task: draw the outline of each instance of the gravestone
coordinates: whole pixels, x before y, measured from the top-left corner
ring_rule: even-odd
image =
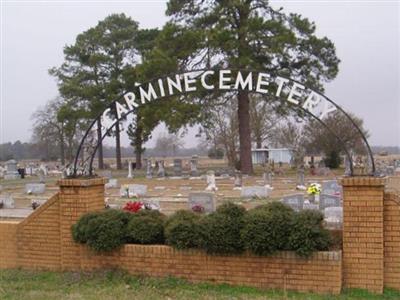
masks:
[[[111,170],[104,170],[100,172],[100,176],[105,178],[110,179],[112,178],[112,174]]]
[[[285,204],[289,206],[296,211],[300,211],[303,209],[304,199],[304,195],[302,194],[294,194],[292,195],[284,196],[282,200],[281,201]]]
[[[305,209],[312,210],[319,210],[319,205],[317,204],[311,203],[307,200],[305,200],[303,204],[303,210],[307,210]]]
[[[4,178],[6,171],[6,169],[1,166],[0,167],[0,178]]]
[[[214,171],[213,172],[212,170],[207,172],[206,182],[207,184],[206,190],[209,191],[217,191],[218,189],[216,185],[216,183]]]
[[[157,168],[158,168],[157,172],[157,176],[160,177],[165,177],[165,172],[164,161],[162,160],[158,161],[157,162]]]
[[[173,164],[174,176],[182,176],[182,159],[174,159]]]
[[[9,195],[1,197],[0,198],[0,203],[3,203],[3,208],[15,208],[15,202],[13,198]]]
[[[338,183],[336,180],[327,180],[322,182],[322,193],[329,195],[341,195],[342,193],[342,187]]]
[[[320,196],[319,205],[319,209],[322,210],[323,210],[328,207],[339,207],[340,205],[340,196],[325,194],[321,194]]]
[[[151,179],[152,177],[152,163],[151,159],[147,159],[146,162],[146,177],[147,179]]]
[[[108,183],[105,184],[105,188],[118,188],[119,184],[118,185],[118,180],[114,178],[110,179],[109,179]]]
[[[241,198],[251,198],[255,197],[260,198],[267,198],[269,194],[269,190],[267,187],[263,186],[250,186],[246,187],[242,187],[241,192]]]
[[[394,166],[386,166],[386,172],[384,172],[388,175],[386,176],[393,176],[395,172],[395,170]]]
[[[6,167],[6,171],[4,175],[4,179],[7,180],[18,179],[20,178],[20,174],[18,173],[17,166],[17,160],[16,162],[13,158],[12,160],[10,160],[5,163]]]
[[[128,163],[128,173],[127,178],[133,178],[132,166],[132,162],[130,160]]]
[[[189,208],[191,211],[195,206],[199,206],[204,208],[204,212],[208,213],[216,211],[215,210],[215,200],[214,195],[213,193],[201,192],[194,192],[189,194],[188,202]]]
[[[130,198],[133,197],[146,196],[147,192],[147,185],[134,184],[131,184],[127,185],[121,186],[120,190],[120,194],[122,197],[126,197]]]
[[[235,172],[234,185],[234,189],[241,189],[242,185],[242,175],[241,171],[237,170]]]
[[[325,222],[333,224],[342,224],[343,222],[343,208],[341,207],[328,207],[323,210],[324,215],[324,218]]]
[[[350,169],[351,165],[349,164],[351,164],[349,159],[348,158],[346,154],[344,161],[345,168],[344,175],[346,176],[350,176],[351,174],[351,167]]]
[[[300,186],[305,186],[305,170],[303,165],[302,165],[298,168],[297,175],[297,185]]]
[[[193,176],[198,176],[198,171],[197,166],[198,168],[198,161],[197,156],[192,156],[192,159],[190,161],[190,175]]]
[[[45,191],[45,184],[43,183],[30,183],[25,185],[25,192],[28,194],[43,194]]]

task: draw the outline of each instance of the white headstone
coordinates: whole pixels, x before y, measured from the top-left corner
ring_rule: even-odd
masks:
[[[216,183],[214,171],[209,171],[208,170],[206,179],[207,185],[206,190],[209,191],[217,191],[218,189],[216,185]]]
[[[25,192],[28,194],[41,194],[45,192],[45,187],[47,186],[43,183],[30,183],[25,185]]]
[[[251,198],[255,197],[260,198],[267,198],[269,195],[269,189],[265,186],[246,186],[248,187],[243,186],[241,190],[241,197],[244,198]]]
[[[293,194],[295,195],[291,195],[285,196],[283,197],[282,202],[287,205],[294,209],[295,211],[299,211],[303,209],[304,199],[304,195],[302,194]]]

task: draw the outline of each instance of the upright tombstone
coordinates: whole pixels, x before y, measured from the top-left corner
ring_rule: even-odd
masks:
[[[128,173],[127,178],[133,178],[132,166],[132,162],[130,160],[128,163]]]
[[[12,160],[10,160],[5,163],[6,167],[6,171],[4,175],[4,179],[7,180],[18,179],[20,178],[20,174],[18,173],[17,166],[17,160],[16,162],[13,158]]]
[[[234,189],[241,189],[242,187],[242,174],[240,170],[236,170],[235,172],[234,185]]]
[[[209,191],[217,191],[218,189],[216,185],[216,182],[215,175],[214,171],[211,170],[207,172],[207,176],[206,179],[207,185],[206,190]]]
[[[325,221],[330,225],[334,224],[335,225],[341,225],[343,222],[343,207],[328,207],[323,210],[324,216]]]
[[[295,211],[299,211],[303,210],[304,199],[304,195],[302,194],[296,194],[292,195],[284,196],[282,200],[281,201],[285,204],[289,206],[295,210]]]
[[[320,197],[319,204],[319,208],[321,211],[328,207],[339,207],[341,203],[340,196],[329,194],[321,194]]]
[[[197,167],[198,165],[198,161],[197,156],[192,156],[192,159],[190,161],[190,175],[194,177],[194,176],[198,176],[198,171]]]
[[[342,193],[342,188],[338,183],[336,180],[326,180],[322,182],[322,192],[323,194],[332,195],[341,195]]]
[[[344,161],[345,168],[344,175],[346,176],[350,176],[351,174],[351,170],[350,166],[351,168],[350,164],[351,164],[346,154]]]
[[[302,165],[298,168],[297,175],[297,185],[300,186],[305,186],[305,172],[304,165]]]
[[[158,161],[157,162],[157,176],[160,177],[165,177],[165,173],[164,160],[160,160]]]
[[[174,171],[174,176],[182,176],[182,159],[174,159],[173,163],[174,163],[173,169]]]
[[[188,203],[190,211],[191,210],[208,213],[215,211],[215,206],[216,208],[214,195],[213,193],[203,192],[194,192],[189,194]]]
[[[152,177],[152,163],[151,159],[147,159],[146,162],[146,177],[147,179],[151,179]]]

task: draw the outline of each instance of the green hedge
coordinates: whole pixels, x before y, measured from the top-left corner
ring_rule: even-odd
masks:
[[[230,203],[225,203],[217,208],[216,212],[210,214],[202,218],[200,222],[201,238],[200,242],[201,244],[201,248],[205,249],[208,253],[223,254],[230,254],[243,252],[244,248],[240,233],[244,225],[244,221],[245,209],[241,206]]]
[[[288,244],[289,237],[293,228],[294,212],[290,207],[278,202],[272,202],[272,203],[252,209],[247,214],[245,218],[245,225],[241,232],[241,236],[245,246],[245,248],[259,255],[267,255],[279,250],[285,250],[289,249]]]
[[[110,251],[126,243],[151,244],[167,244],[178,249],[199,248],[213,254],[231,254],[240,253],[246,250],[258,255],[268,255],[276,251],[285,250],[295,251],[299,256],[309,256],[313,251],[328,250],[332,242],[331,233],[323,227],[323,215],[318,211],[309,211],[295,212],[289,207],[279,202],[273,202],[247,211],[241,206],[230,203],[224,203],[213,213],[206,215],[201,215],[188,211],[178,211],[168,218],[157,211],[143,210],[136,213],[132,213],[115,210],[107,210],[99,212],[89,213],[81,217],[72,228],[72,236],[76,242],[85,243],[95,251]]]
[[[196,248],[200,247],[200,226],[199,221],[201,216],[191,211],[179,210],[166,221],[164,231],[167,244],[173,246],[174,248],[181,249]]]
[[[312,254],[313,251],[328,250],[331,243],[331,237],[329,231],[323,228],[322,223],[323,219],[323,215],[321,212],[312,210],[305,210],[296,214],[294,220],[293,229],[289,238],[289,249],[294,251],[300,256],[306,257]]]
[[[129,242],[141,244],[164,244],[164,218],[166,217],[157,211],[143,210],[136,213],[131,214],[131,217],[127,227],[127,235]]]

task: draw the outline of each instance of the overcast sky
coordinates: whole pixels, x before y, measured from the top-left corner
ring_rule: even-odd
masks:
[[[38,108],[57,95],[57,88],[54,78],[49,76],[47,70],[53,66],[59,66],[63,60],[63,47],[74,42],[76,36],[83,31],[96,25],[98,21],[113,13],[125,13],[140,23],[141,28],[161,27],[167,20],[164,14],[166,6],[165,1],[105,1],[101,2],[79,1],[13,1],[1,0],[1,73],[0,142],[30,141],[32,124],[31,115]],[[371,132],[370,145],[400,146],[400,79],[399,75],[400,63],[400,6],[398,1],[337,1],[271,1],[272,5],[283,7],[285,11],[299,13],[316,22],[318,35],[330,38],[336,46],[338,55],[341,61],[339,74],[336,79],[326,85],[326,95],[347,110],[364,119],[365,127]],[[194,142],[193,132],[185,139],[187,147]]]

